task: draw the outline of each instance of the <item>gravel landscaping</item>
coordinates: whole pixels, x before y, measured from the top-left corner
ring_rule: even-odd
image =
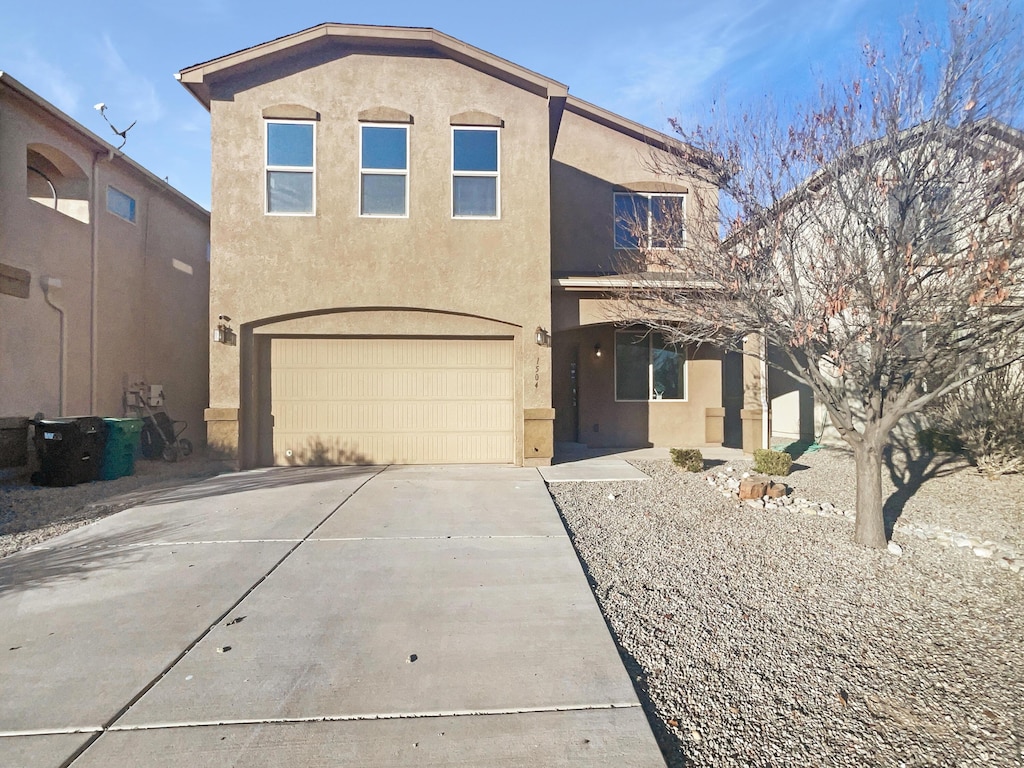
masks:
[[[852,542],[853,522],[840,514],[805,514],[793,508],[757,509],[727,498],[701,474],[680,473],[668,460],[633,462],[652,478],[641,482],[552,484],[549,488],[569,531],[670,766],[1024,766],[1024,574],[944,539],[910,535],[918,527],[946,529],[1024,551],[1024,476],[988,481],[960,462],[940,461],[895,471],[888,493],[906,485],[889,504],[901,555],[865,549]],[[842,507],[853,507],[853,460],[836,449],[800,456],[786,481],[797,495]],[[748,461],[730,464],[736,474],[751,470]]]
[[[138,460],[135,465],[135,474],[114,480],[93,482],[67,487],[42,487],[30,485],[28,469],[0,481],[0,558],[129,507],[137,505],[159,492],[191,483],[229,470],[226,463],[206,460],[194,455],[185,460],[177,462]]]

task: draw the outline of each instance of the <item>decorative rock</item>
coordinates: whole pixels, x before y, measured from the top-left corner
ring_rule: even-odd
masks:
[[[902,547],[894,541],[889,541],[887,548],[888,552],[893,555],[898,556],[902,555],[903,551]]]
[[[739,489],[739,495],[741,499],[759,500],[766,495],[770,482],[767,477],[755,476],[744,479],[740,482]]]
[[[988,559],[992,558],[994,553],[991,547],[976,546],[973,549],[974,554],[979,557]]]
[[[759,498],[757,499],[750,499],[746,500],[746,505],[754,508],[765,508],[765,502]]]
[[[788,490],[785,484],[780,483],[770,482],[767,491],[767,496],[774,498],[781,498],[787,495]]]

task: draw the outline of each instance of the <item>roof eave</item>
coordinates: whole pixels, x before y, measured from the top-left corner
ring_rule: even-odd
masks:
[[[527,84],[550,97],[567,97],[568,86],[475,47],[431,28],[409,27],[395,27],[325,23],[310,28],[182,69],[175,76],[206,109],[210,108],[210,93],[208,79],[226,70],[327,37],[417,43],[431,45],[465,63],[475,63],[493,74],[510,77]]]

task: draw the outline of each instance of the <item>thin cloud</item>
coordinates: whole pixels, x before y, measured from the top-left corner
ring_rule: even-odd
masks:
[[[44,57],[33,46],[23,45],[9,57],[11,64],[10,74],[24,83],[63,111],[70,114],[75,112],[81,102],[83,90],[73,77]]]
[[[121,120],[155,123],[166,114],[154,83],[127,64],[118,51],[109,35],[105,33],[101,36],[100,55],[104,65],[107,84],[112,88],[113,94],[104,98],[110,102],[112,113],[125,116]]]

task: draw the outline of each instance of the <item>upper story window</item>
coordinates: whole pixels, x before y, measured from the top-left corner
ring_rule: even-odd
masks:
[[[667,340],[662,334],[654,332],[617,331],[615,350],[615,396],[617,401],[686,400],[686,351]]]
[[[628,192],[615,192],[614,197],[614,210],[615,224],[614,229],[615,249],[666,248],[677,247],[685,243],[685,194],[663,194]]]
[[[455,127],[452,132],[453,190],[453,217],[468,218],[498,218],[500,213],[499,160],[499,130],[493,127]]]
[[[135,223],[136,219],[136,202],[134,198],[112,186],[108,186],[106,200],[107,210],[111,213],[131,223]]]
[[[360,125],[360,216],[390,216],[403,217],[408,215],[408,182],[409,132],[407,126],[384,125],[365,125]]]
[[[267,120],[266,125],[266,212],[270,214],[297,215],[312,215],[315,210],[314,180],[315,172],[315,135],[313,123],[307,121]]]

